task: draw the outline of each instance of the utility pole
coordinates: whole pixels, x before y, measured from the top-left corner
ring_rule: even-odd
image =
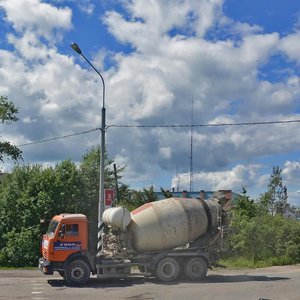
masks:
[[[105,208],[104,205],[104,178],[105,164],[104,166],[105,160],[105,137],[106,123],[105,116],[106,118],[105,101],[105,84],[103,76],[101,74],[85,56],[80,48],[76,43],[72,43],[71,46],[72,49],[83,57],[86,61],[100,77],[103,85],[102,104],[101,117],[102,115],[101,126],[101,145],[100,170],[99,193],[98,218],[98,234],[97,251],[97,255],[100,256],[102,252],[103,248],[103,244],[102,237],[104,230],[104,223],[102,217]]]
[[[191,128],[190,145],[190,192],[194,191],[193,190],[193,127],[194,123],[193,112],[193,105],[194,101],[192,97],[192,103],[191,120]]]

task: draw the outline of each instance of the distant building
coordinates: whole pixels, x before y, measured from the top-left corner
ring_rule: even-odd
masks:
[[[286,218],[287,218],[295,220],[300,220],[300,217],[298,217],[295,211],[296,210],[291,209],[290,204],[287,204],[285,209],[282,215]]]

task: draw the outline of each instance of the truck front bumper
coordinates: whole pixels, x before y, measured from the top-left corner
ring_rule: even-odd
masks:
[[[39,260],[38,265],[40,270],[46,275],[53,275],[53,269],[52,265],[50,261],[46,260],[42,257]]]

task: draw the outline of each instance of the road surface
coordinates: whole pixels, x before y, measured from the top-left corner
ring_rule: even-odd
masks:
[[[136,277],[124,280],[99,280],[92,278],[84,287],[69,287],[59,275],[45,276],[37,270],[0,270],[0,299],[24,299],[43,300],[50,299],[54,300],[69,299],[74,299],[87,300],[92,299],[123,300],[151,300],[155,299],[178,300],[257,300],[300,300],[300,265],[276,267],[249,270],[227,270],[209,271],[207,279],[202,282],[180,282],[164,284],[154,279],[144,279],[140,277]]]

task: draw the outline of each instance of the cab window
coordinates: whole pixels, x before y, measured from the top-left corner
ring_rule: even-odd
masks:
[[[48,229],[46,233],[48,236],[53,237],[55,232],[58,225],[58,221],[54,220],[51,220],[50,224],[49,225]]]
[[[79,236],[79,228],[78,224],[66,224],[65,227],[65,235],[68,236]]]

